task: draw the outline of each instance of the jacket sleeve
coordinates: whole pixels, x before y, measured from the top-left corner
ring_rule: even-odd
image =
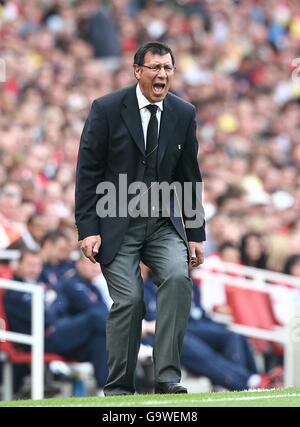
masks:
[[[186,139],[181,157],[177,167],[176,176],[181,186],[182,191],[181,200],[183,220],[184,221],[187,238],[188,241],[204,241],[206,238],[204,212],[202,201],[202,178],[197,158],[198,150],[198,142],[196,136],[196,129],[195,110],[194,108],[190,123],[188,127]]]
[[[85,285],[79,282],[70,281],[63,282],[62,286],[62,290],[69,304],[69,307],[72,313],[80,313],[90,309],[93,305],[92,301],[89,299]]]
[[[100,232],[100,222],[96,210],[96,206],[98,199],[96,192],[97,185],[104,179],[108,139],[108,124],[104,109],[99,105],[99,101],[94,101],[84,127],[81,137],[77,163],[75,197],[75,218],[79,236],[79,240],[91,235],[98,235]]]
[[[91,291],[97,295],[97,300],[92,301],[89,297],[89,291],[87,287],[82,283],[78,281],[74,281],[71,279],[66,281],[61,284],[61,289],[64,296],[68,303],[68,307],[70,311],[73,315],[85,312],[94,308],[98,310],[98,315],[103,317],[103,321],[105,321],[107,316],[108,310],[102,299],[101,294],[95,286],[91,286]]]

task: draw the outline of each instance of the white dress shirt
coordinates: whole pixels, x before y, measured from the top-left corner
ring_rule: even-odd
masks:
[[[146,148],[147,130],[151,115],[150,111],[145,107],[150,104],[157,105],[158,107],[156,115],[157,116],[158,124],[158,134],[160,129],[161,114],[163,110],[163,101],[162,101],[155,103],[150,103],[148,99],[142,94],[139,84],[137,84],[136,88],[136,92],[141,119],[142,125],[145,144]]]

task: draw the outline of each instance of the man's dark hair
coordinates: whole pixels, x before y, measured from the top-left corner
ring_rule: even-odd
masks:
[[[239,246],[236,244],[230,241],[226,241],[224,242],[218,247],[218,251],[221,252],[225,251],[227,249],[235,249],[239,251]]]
[[[162,43],[158,42],[148,42],[140,47],[136,52],[134,56],[134,64],[141,65],[145,64],[144,63],[144,59],[147,52],[149,52],[153,54],[157,54],[162,56],[165,55],[170,54],[172,59],[172,63],[174,67],[175,63],[175,59],[172,50],[166,45]]]
[[[300,255],[296,254],[288,257],[285,263],[283,270],[284,274],[288,274],[290,275],[292,274],[292,270],[294,267],[296,265],[300,263]]]
[[[27,225],[32,225],[34,223],[35,219],[42,217],[43,217],[43,214],[36,212],[34,212],[34,213],[30,215],[27,221]]]
[[[28,255],[40,256],[39,252],[38,251],[26,248],[22,248],[20,252],[20,256],[18,260],[20,262]]]
[[[51,230],[46,233],[41,242],[41,247],[43,247],[45,243],[45,242],[49,241],[53,243],[55,243],[60,239],[62,238],[66,240],[70,240],[68,236],[66,234],[59,230]]]

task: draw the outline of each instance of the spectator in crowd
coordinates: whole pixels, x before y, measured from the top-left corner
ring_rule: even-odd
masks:
[[[112,12],[105,11],[98,6],[100,6],[99,1],[89,0],[84,2],[89,3],[91,8],[91,14],[87,20],[87,38],[93,46],[95,56],[99,58],[119,58],[121,51],[118,26]],[[112,0],[112,7],[114,7],[115,0]]]
[[[201,283],[201,300],[203,306],[208,313],[218,313],[227,315],[231,315],[231,309],[227,301],[226,287],[222,281],[209,279]],[[210,271],[218,270],[222,262],[240,264],[240,249],[238,245],[230,241],[223,241],[216,252],[207,257],[205,264],[205,267]],[[193,274],[194,280],[197,276],[197,270]]]
[[[102,396],[107,374],[107,370],[105,346],[105,325],[103,314],[98,308],[76,315],[69,316],[68,311],[68,300],[64,296],[62,292],[47,288],[45,290],[45,307],[44,311],[45,321],[45,351],[63,356],[80,361],[90,362],[93,366],[98,389],[97,394]],[[31,334],[31,321],[32,297],[26,292],[21,292],[9,290],[5,293],[4,304],[8,319],[9,326],[11,331],[27,334]],[[39,279],[42,268],[42,257],[37,253],[26,249],[22,254],[17,267],[14,279],[21,282],[39,285]],[[15,390],[17,391],[21,384],[25,373],[24,368],[20,371],[16,371],[15,380]]]
[[[67,271],[64,275],[60,284],[60,288],[68,303],[68,311],[70,315],[74,315],[86,312],[92,309],[97,309],[103,317],[103,323],[105,324],[108,312],[107,295],[102,296],[102,288],[96,284],[97,280],[101,273],[99,264],[91,264],[87,258],[82,253],[75,264],[75,268]]]
[[[20,187],[15,184],[9,183],[4,185],[0,191],[0,247],[4,248],[8,246],[17,240],[21,237],[23,231],[23,227],[21,223],[17,219],[17,212],[21,205],[22,199],[22,195]]]
[[[241,244],[241,261],[244,265],[253,267],[258,268],[266,269],[267,265],[267,254],[263,240],[262,236],[257,233],[251,232],[246,234],[242,237]]]
[[[284,273],[287,274],[297,277],[300,277],[300,255],[291,255],[291,256],[287,258],[284,268]]]
[[[40,250],[41,246],[42,239],[43,239],[47,231],[47,225],[46,218],[43,214],[35,213],[28,218],[27,225],[22,234],[20,238],[12,243],[8,248],[9,249],[21,250],[26,249],[36,251]]]
[[[54,289],[58,287],[65,273],[69,270],[74,268],[74,262],[70,258],[70,240],[66,234],[58,230],[54,230],[46,233],[41,242],[41,254],[43,261],[43,266],[40,278],[40,280],[48,286]]]
[[[239,249],[238,245],[235,244],[231,242],[225,241],[224,243],[220,245],[219,249],[216,255],[224,262],[240,264],[240,256]]]

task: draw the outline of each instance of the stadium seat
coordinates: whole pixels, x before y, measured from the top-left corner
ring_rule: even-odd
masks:
[[[226,289],[227,302],[230,307],[234,323],[242,325],[254,327],[267,330],[272,330],[277,327],[281,326],[274,316],[272,305],[269,294],[247,289],[239,289],[236,287],[228,285]],[[260,339],[256,339],[252,338],[252,341],[258,352],[263,353],[267,352],[270,347],[274,350],[276,354],[282,355],[283,351],[282,346],[276,343]]]
[[[14,269],[8,264],[4,263],[0,263],[0,278],[7,279],[7,280],[11,279],[14,273]]]

